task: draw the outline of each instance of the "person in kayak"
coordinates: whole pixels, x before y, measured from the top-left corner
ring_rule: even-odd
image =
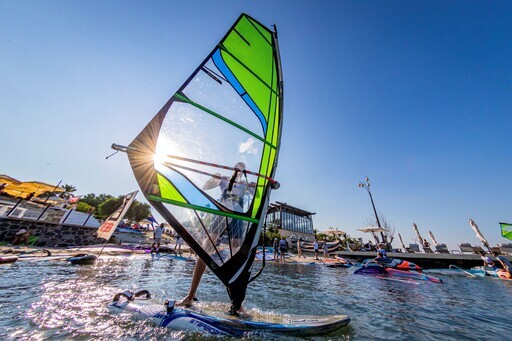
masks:
[[[254,195],[256,183],[249,183],[245,172],[246,168],[244,162],[239,162],[234,166],[235,171],[231,177],[221,176],[217,173],[203,185],[203,190],[208,190],[219,187],[221,191],[221,197],[218,201],[227,208],[237,212],[244,212],[244,205],[251,201],[250,197]],[[190,307],[194,301],[197,301],[196,292],[203,274],[206,269],[206,264],[202,259],[198,258],[194,270],[190,287],[189,292],[183,299],[175,305],[180,306]],[[243,222],[237,219],[232,219],[228,227],[232,236],[238,236],[243,234],[238,230],[243,228]],[[218,216],[210,224],[220,224],[224,222],[224,217]],[[216,233],[214,243],[219,242],[223,231]],[[231,244],[236,244],[234,237]],[[237,314],[239,312],[229,311],[233,314]],[[245,175],[245,181],[242,180]]]

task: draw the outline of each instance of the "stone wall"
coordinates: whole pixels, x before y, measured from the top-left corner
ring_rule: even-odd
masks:
[[[32,245],[36,246],[47,247],[84,245],[88,245],[104,243],[104,240],[96,238],[97,228],[74,225],[62,225],[58,224],[33,220],[0,217],[0,242],[4,242],[11,243],[15,237],[16,232],[22,229],[28,230],[32,236],[38,237],[37,241]]]

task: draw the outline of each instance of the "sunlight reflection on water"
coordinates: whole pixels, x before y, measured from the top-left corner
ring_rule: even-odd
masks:
[[[244,308],[254,313],[315,315],[348,314],[352,319],[351,324],[336,334],[321,339],[475,339],[506,339],[512,315],[512,283],[488,278],[471,279],[446,273],[439,275],[446,283],[441,285],[425,282],[413,284],[353,275],[353,269],[333,269],[315,265],[271,264],[267,267],[259,279],[250,285]],[[152,260],[147,256],[138,255],[129,257],[101,257],[95,266],[74,266],[62,261],[19,262],[0,268],[0,340],[41,340],[45,339],[68,340],[108,339],[112,340],[167,339],[179,340],[204,339],[203,335],[157,328],[148,321],[135,319],[130,313],[112,314],[107,305],[115,293],[125,289],[148,289],[156,301],[162,302],[167,298],[180,298],[187,294],[194,263],[165,260]],[[228,300],[224,286],[208,271],[203,278],[198,294],[202,306],[210,308],[223,306]],[[292,340],[297,338],[274,335],[252,334],[245,338]]]

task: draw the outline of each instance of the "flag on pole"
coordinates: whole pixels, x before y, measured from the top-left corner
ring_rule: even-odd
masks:
[[[138,192],[138,190],[128,194],[124,197],[123,202],[119,208],[110,215],[106,221],[102,223],[102,224],[98,230],[98,238],[102,238],[108,241],[119,223],[123,218],[126,213],[134,200]]]
[[[502,237],[512,240],[512,224],[504,223],[499,223],[501,227],[501,231]]]

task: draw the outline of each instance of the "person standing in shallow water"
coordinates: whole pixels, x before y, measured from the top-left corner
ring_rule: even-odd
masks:
[[[315,256],[315,259],[318,260],[318,256],[319,248],[318,242],[315,238],[315,240],[313,244]]]
[[[279,243],[279,239],[277,238],[275,238],[273,243],[274,255],[274,261],[278,261],[278,255]]]
[[[301,243],[302,239],[300,237],[299,240],[297,242],[297,248],[298,258],[302,258],[301,257],[305,258],[305,256],[302,256]]]
[[[283,236],[279,242],[280,259],[282,263],[283,262],[285,261],[285,255],[287,247],[287,243]]]
[[[154,235],[154,242],[152,246],[152,252],[159,252],[159,248],[161,243],[164,227],[164,225],[163,223],[161,224],[155,228]]]
[[[324,258],[328,258],[329,255],[328,248],[327,240],[325,238],[324,243],[323,250],[324,254]]]

